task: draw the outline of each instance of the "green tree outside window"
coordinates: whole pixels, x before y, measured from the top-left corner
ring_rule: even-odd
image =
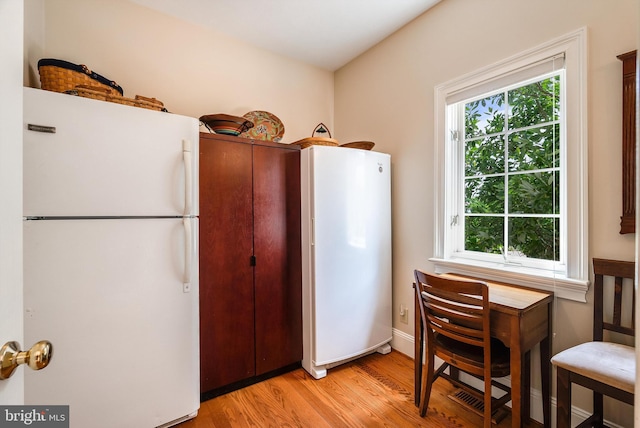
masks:
[[[560,220],[560,164],[560,125],[561,91],[559,74],[465,103],[464,118],[465,188],[465,250],[555,261],[559,260]]]

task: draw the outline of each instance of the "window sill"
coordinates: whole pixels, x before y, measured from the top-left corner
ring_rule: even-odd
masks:
[[[428,260],[435,264],[435,273],[455,273],[472,276],[484,279],[507,283],[554,292],[555,296],[566,299],[581,302],[586,302],[586,296],[589,286],[589,281],[574,279],[545,271],[515,267],[500,264],[454,259],[431,258]]]

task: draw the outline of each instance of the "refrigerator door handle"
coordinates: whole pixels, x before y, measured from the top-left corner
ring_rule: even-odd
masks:
[[[193,187],[193,163],[191,142],[188,140],[183,140],[183,154],[185,177],[185,201],[184,214],[185,216],[192,215]]]
[[[183,286],[183,292],[187,293],[191,291],[191,279],[193,260],[193,241],[192,218],[188,217],[184,217],[183,222],[185,234],[185,253],[184,257],[185,261],[184,265]]]

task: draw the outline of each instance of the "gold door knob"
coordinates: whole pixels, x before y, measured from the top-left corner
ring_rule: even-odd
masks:
[[[5,343],[0,350],[0,381],[9,378],[20,364],[25,364],[34,370],[39,370],[47,366],[52,358],[53,346],[49,341],[44,340],[36,343],[28,351],[20,351],[20,346],[18,342],[13,341]]]

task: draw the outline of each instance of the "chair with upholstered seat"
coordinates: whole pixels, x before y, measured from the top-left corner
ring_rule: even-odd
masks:
[[[499,341],[490,337],[490,314],[488,290],[487,284],[483,282],[452,279],[415,270],[415,288],[420,311],[422,326],[425,332],[426,370],[422,370],[421,391],[419,409],[421,417],[426,414],[433,383],[438,377],[442,377],[476,397],[483,403],[484,428],[490,428],[495,411],[511,399],[510,389],[492,379],[506,376],[510,374],[509,349]],[[456,374],[459,370],[484,380],[484,390],[480,391],[461,381]],[[499,399],[493,399],[491,393],[491,385],[501,388],[506,393]],[[445,362],[436,370],[433,363],[435,355]],[[450,374],[445,373],[446,368],[450,368]]]
[[[634,320],[635,316],[635,292],[634,288],[635,268],[634,262],[630,262],[600,259],[593,259],[594,280],[594,312],[593,341],[574,346],[555,355],[551,360],[557,371],[557,428],[569,428],[571,424],[571,388],[574,383],[593,390],[593,414],[577,427],[596,426],[603,426],[603,394],[626,403],[633,405],[634,401],[635,373],[635,347],[604,340],[604,329],[631,337],[635,336]],[[611,299],[605,299],[605,277],[613,277]],[[631,316],[623,317],[624,300],[630,300]],[[611,302],[612,311],[607,313],[606,322],[604,308],[607,301]],[[625,297],[625,287],[629,288]]]

